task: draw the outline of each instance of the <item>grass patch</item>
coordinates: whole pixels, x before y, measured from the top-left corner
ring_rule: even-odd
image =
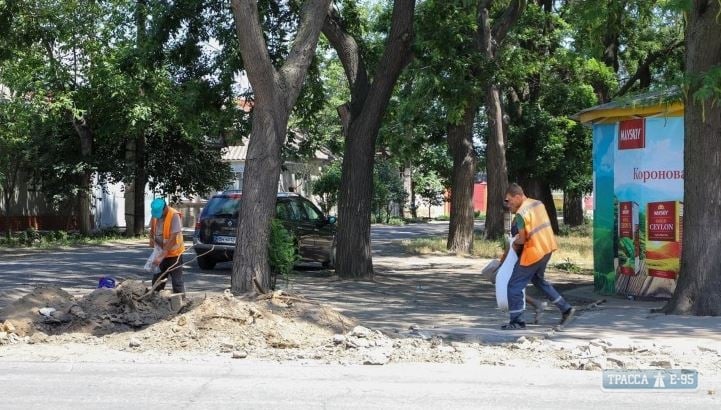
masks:
[[[567,267],[571,264],[578,266],[580,270],[592,269],[593,263],[593,244],[592,235],[589,230],[589,235],[585,236],[574,234],[566,236],[557,236],[557,240],[559,248],[552,256],[551,264],[566,264]],[[569,270],[559,267],[557,268],[560,270]]]
[[[429,223],[431,220],[427,218],[422,217],[419,217],[415,218],[406,218],[404,219],[405,223],[410,224],[414,224]]]
[[[443,236],[436,236],[434,237],[426,237],[408,240],[403,240],[402,244],[407,252],[413,254],[439,254],[454,255],[454,252],[450,252],[446,249],[447,241],[447,237]],[[502,254],[501,241],[486,240],[480,235],[474,235],[474,246],[471,256],[487,258],[494,258],[498,257]]]
[[[9,236],[5,235],[0,237],[0,247],[11,248],[26,248],[47,249],[70,246],[93,245],[100,245],[114,240],[129,239],[116,229],[110,229],[102,230],[89,236],[83,236],[76,232],[58,231],[40,231],[32,229],[13,233]]]
[[[553,255],[550,265],[560,270],[577,273],[583,273],[588,270],[592,270],[593,258],[592,229],[588,225],[578,228],[567,229],[563,235],[556,236],[559,248]],[[430,254],[440,254],[451,255],[455,254],[446,250],[447,237],[443,236],[435,236],[401,241],[407,253],[419,255]],[[503,253],[501,240],[494,241],[485,239],[480,235],[475,235],[474,240],[474,246],[471,256],[486,258],[497,258]]]

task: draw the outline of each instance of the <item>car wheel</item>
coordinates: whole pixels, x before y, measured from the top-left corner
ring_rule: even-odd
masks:
[[[215,261],[211,259],[207,256],[199,256],[197,259],[197,263],[200,268],[200,269],[207,270],[211,270],[215,267],[216,263]]]

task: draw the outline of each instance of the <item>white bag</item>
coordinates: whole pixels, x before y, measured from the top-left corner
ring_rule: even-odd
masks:
[[[481,271],[481,275],[485,276],[493,284],[495,284],[498,271],[499,266],[500,267],[501,263],[499,259],[492,259]]]
[[[505,259],[496,274],[495,283],[497,306],[504,311],[508,311],[508,284],[512,274],[515,265],[518,260],[518,256],[513,249],[513,243],[517,237],[508,238],[509,251]]]
[[[153,251],[148,258],[144,266],[144,270],[149,273],[154,274],[160,273],[160,267],[154,263],[155,259],[161,254],[162,248],[155,246]]]

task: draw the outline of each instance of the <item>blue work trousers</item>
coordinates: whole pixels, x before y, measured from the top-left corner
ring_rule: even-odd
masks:
[[[539,261],[529,266],[520,266],[520,259],[516,264],[508,284],[508,295],[510,319],[511,322],[523,322],[522,315],[525,309],[525,289],[529,282],[545,293],[549,300],[557,306],[561,312],[566,312],[571,307],[549,282],[545,280],[544,276],[546,267],[551,257],[550,252]]]

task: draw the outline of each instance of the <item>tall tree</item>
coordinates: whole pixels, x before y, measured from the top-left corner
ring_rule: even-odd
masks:
[[[500,181],[488,184],[503,192],[507,183],[505,156],[505,142],[503,138],[503,108],[494,97],[500,80],[501,64],[498,59],[506,36],[526,5],[524,1],[497,2],[491,1],[429,1],[422,4],[419,20],[418,68],[413,70],[417,75],[415,88],[421,96],[416,98],[421,107],[436,105],[442,107],[439,111],[444,117],[447,147],[454,164],[449,176],[451,191],[451,215],[447,248],[460,253],[469,253],[473,247],[474,212],[472,199],[475,175],[478,170],[478,148],[474,142],[474,137],[480,137],[479,127],[487,137],[484,164],[489,174],[489,180]],[[486,226],[486,234],[494,237],[503,233],[502,193],[492,191],[489,196],[497,195],[489,204]],[[483,105],[487,115],[477,121],[477,113]],[[495,131],[501,132],[501,141],[495,140]]]
[[[125,149],[125,165],[130,171],[125,184],[125,198],[126,236],[142,235],[144,231],[145,199],[145,186],[147,182],[147,175],[145,163],[146,131],[143,126],[126,136]],[[135,41],[135,49],[145,51],[149,49],[148,38],[148,7],[147,0],[136,0],[134,5]],[[153,68],[149,66],[148,52],[137,52],[136,62],[132,66],[132,70],[135,77],[142,77]],[[147,79],[141,79],[138,85],[137,94],[142,98],[146,96],[148,85]]]
[[[558,232],[556,209],[551,189],[563,189],[566,197],[576,198],[564,208],[567,223],[573,216],[577,224],[583,223],[581,196],[591,190],[590,147],[591,133],[581,125],[570,120],[568,116],[597,102],[591,86],[593,79],[598,84],[599,69],[614,78],[614,74],[600,64],[587,62],[574,51],[561,45],[571,32],[570,28],[546,2],[531,2],[509,40],[513,46],[503,55],[503,87],[505,91],[510,121],[508,128],[508,155],[515,160],[509,162],[509,177],[521,184],[528,195],[543,201],[549,213],[554,231]]]
[[[498,80],[491,77],[486,83],[485,92],[485,107],[489,130],[486,143],[488,184],[488,194],[485,233],[487,238],[500,237],[505,231],[504,222],[503,200],[508,182],[506,155],[505,151],[506,141],[504,129],[504,113]],[[526,6],[526,0],[512,0],[510,4],[499,18],[492,20],[490,13],[494,0],[482,0],[478,7],[478,26],[477,45],[489,64],[496,63],[502,44],[511,28],[518,20]]]
[[[231,4],[241,53],[249,80],[252,86],[255,100],[252,121],[252,127],[243,182],[244,189],[238,224],[238,237],[254,240],[239,240],[236,245],[230,291],[237,294],[251,292],[263,292],[270,287],[270,280],[267,245],[270,231],[270,221],[274,214],[277,188],[281,167],[281,148],[286,138],[289,117],[298,97],[315,50],[323,23],[329,10],[330,0],[311,0],[304,2],[300,14],[300,20],[294,41],[285,61],[279,68],[275,67],[267,46],[256,0],[233,0]]]
[[[219,34],[211,29],[199,29],[201,22],[218,14],[211,10],[221,2],[177,1],[171,6],[138,0],[117,0],[79,5],[78,0],[58,0],[48,1],[25,0],[13,2],[10,14],[0,3],[0,19],[8,18],[10,23],[2,29],[8,33],[0,44],[0,55],[7,56],[0,67],[0,81],[12,87],[21,98],[31,98],[46,108],[39,112],[47,126],[36,133],[47,137],[37,140],[39,155],[46,159],[33,167],[35,180],[49,197],[82,200],[79,210],[81,230],[88,232],[90,227],[90,176],[120,182],[134,181],[143,193],[146,180],[154,188],[172,195],[202,193],[222,187],[227,181],[228,167],[220,162],[218,147],[211,147],[206,138],[231,133],[232,99],[228,92],[232,77],[223,72],[229,64],[218,62],[225,59],[201,51],[202,43]],[[144,196],[139,194],[127,209],[138,216],[128,231],[142,232],[144,221]],[[152,151],[131,149],[134,155],[129,161],[125,154],[128,140],[139,141],[144,146],[147,138],[153,139]],[[195,172],[201,159],[215,173]],[[187,166],[179,168],[174,152],[183,152]],[[152,169],[137,165],[154,164]],[[75,135],[74,139],[65,138],[71,133]],[[222,15],[227,21],[227,8]],[[48,155],[53,152],[65,155]]]
[[[480,31],[477,19],[477,2],[466,2],[430,1],[424,3],[419,14],[419,37],[417,69],[411,70],[418,75],[416,90],[423,96],[417,99],[423,110],[435,104],[443,108],[440,114],[443,124],[446,149],[452,160],[452,169],[448,178],[450,182],[450,220],[447,246],[449,250],[460,253],[470,253],[473,245],[474,223],[473,195],[474,181],[478,163],[476,148],[474,141],[474,127],[479,109],[483,101],[486,79],[492,75],[477,44]],[[444,29],[438,30],[439,24]],[[440,15],[444,21],[439,22]]]
[[[89,234],[92,228],[90,208],[91,200],[91,180],[94,169],[92,164],[95,142],[93,122],[78,97],[90,82],[89,72],[92,68],[91,62],[99,49],[100,37],[96,30],[102,18],[102,7],[95,3],[81,7],[76,0],[57,0],[42,2],[28,0],[9,5],[0,4],[7,19],[4,29],[8,37],[17,41],[17,45],[5,44],[4,52],[12,55],[5,62],[17,74],[8,85],[20,95],[42,95],[48,108],[58,112],[63,121],[74,130],[80,158],[74,169],[74,198],[78,227],[81,233]],[[18,67],[22,67],[27,71],[21,72]],[[5,14],[9,9],[13,12]]]
[[[33,109],[31,102],[13,95],[10,90],[2,86],[0,80],[0,191],[2,195],[0,199],[0,211],[3,215],[5,227],[5,233],[8,238],[12,233],[12,221],[10,216],[17,185],[22,172],[27,172],[31,163],[31,135],[36,118],[40,118],[38,110]]]
[[[415,0],[395,0],[391,18],[391,27],[386,42],[385,48],[375,66],[372,79],[367,71],[368,64],[357,39],[348,30],[337,10],[328,16],[323,27],[323,33],[338,54],[344,68],[351,92],[351,101],[338,109],[346,140],[344,152],[339,200],[339,224],[337,236],[337,254],[336,271],[340,277],[357,278],[373,278],[373,270],[370,237],[370,223],[376,141],[383,116],[397,80],[402,70],[410,61],[413,36],[413,20]]]
[[[666,313],[721,316],[721,236],[714,227],[721,218],[721,141],[721,108],[718,103],[721,96],[721,24],[719,20],[721,5],[717,0],[694,0],[686,11],[687,16],[685,68],[689,84],[686,95],[684,121],[685,140],[684,147],[684,222],[680,275],[675,292],[665,309]]]

